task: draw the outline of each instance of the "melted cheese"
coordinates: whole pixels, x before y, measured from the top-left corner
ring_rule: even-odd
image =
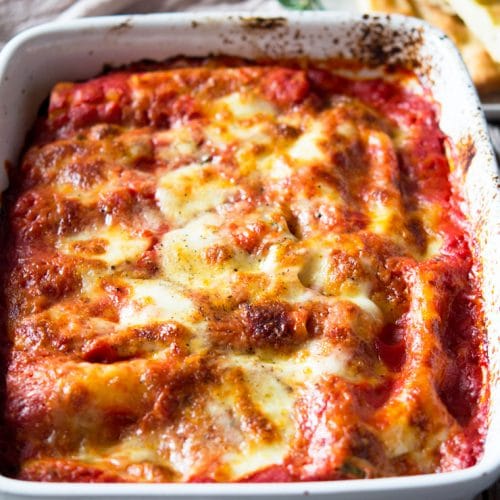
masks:
[[[78,256],[85,258],[93,258],[105,261],[108,265],[116,265],[128,261],[134,261],[146,251],[150,244],[151,239],[147,237],[136,236],[131,234],[119,226],[104,226],[100,228],[82,231],[73,235],[61,239],[58,248],[62,253]]]
[[[201,165],[189,165],[167,173],[160,178],[156,196],[162,212],[167,219],[177,226],[182,226],[199,214],[215,208],[226,200],[230,195],[235,193],[236,189],[230,182],[220,178],[206,167]]]
[[[180,285],[195,288],[207,288],[216,290],[225,289],[229,284],[233,270],[238,265],[245,265],[244,258],[237,264],[238,256],[233,256],[221,266],[216,266],[219,272],[214,274],[211,266],[207,266],[206,252],[210,247],[219,243],[218,232],[221,222],[221,218],[217,216],[207,215],[188,223],[184,228],[171,231],[165,234],[162,241],[161,251],[163,268],[170,275],[171,279]]]
[[[30,377],[14,375],[10,393],[19,399],[11,409],[21,425],[20,447],[39,457],[21,467],[30,478],[38,465],[69,460],[115,474],[119,479],[149,481],[238,480],[275,465],[292,479],[328,479],[358,466],[374,475],[394,475],[406,462],[411,473],[437,469],[437,451],[447,436],[458,432],[458,424],[428,402],[440,399],[429,378],[421,401],[412,398],[423,378],[415,380],[404,396],[382,395],[385,387],[398,387],[401,374],[385,361],[378,340],[384,328],[398,321],[410,323],[408,308],[436,312],[434,286],[422,287],[418,300],[407,298],[413,282],[403,272],[441,255],[443,214],[439,203],[411,198],[400,186],[397,154],[413,147],[415,132],[407,119],[399,128],[397,118],[385,120],[360,97],[343,96],[341,104],[301,96],[300,78],[283,83],[279,78],[263,88],[268,68],[209,69],[205,67],[124,75],[105,84],[104,99],[116,103],[129,92],[120,125],[95,124],[86,128],[70,122],[59,134],[83,133],[96,162],[80,163],[62,147],[52,167],[60,170],[51,189],[64,201],[55,207],[55,222],[45,205],[23,208],[32,233],[48,219],[46,230],[30,241],[31,233],[20,228],[17,236],[29,242],[22,249],[35,263],[11,307],[9,325],[18,357],[30,366]],[[61,88],[55,118],[66,106],[79,106],[78,99],[99,99],[99,93]],[[47,419],[54,426],[47,435],[25,422],[40,421],[34,394],[45,394]],[[418,83],[399,73],[390,76],[391,82],[421,94]],[[58,256],[57,266],[35,260],[38,254]],[[420,422],[437,421],[429,432],[412,424],[416,414]],[[92,174],[100,165],[98,150],[107,158],[105,174]],[[437,372],[430,354],[420,362]],[[447,358],[436,340],[436,357]],[[69,229],[64,224],[74,216],[78,222]],[[116,200],[116,206],[101,206],[108,198]],[[173,120],[156,119],[170,112]],[[419,336],[427,326],[422,316]]]
[[[232,117],[238,120],[247,119],[251,118],[255,120],[263,115],[276,115],[276,108],[268,101],[250,94],[239,92],[235,92],[213,102],[211,112],[216,116],[220,113],[230,113]]]
[[[172,162],[185,157],[189,158],[197,153],[198,149],[196,144],[196,140],[193,136],[193,132],[190,128],[177,125],[172,129],[165,131],[157,132],[155,136],[156,148],[157,154],[160,159],[166,162]]]
[[[121,326],[129,326],[146,325],[152,322],[167,322],[174,321],[183,324],[191,324],[196,316],[196,310],[191,301],[186,297],[177,291],[174,286],[165,280],[127,280],[126,284],[132,291],[131,297],[124,306],[120,309],[120,322]]]
[[[288,153],[292,159],[301,162],[319,162],[325,159],[325,153],[321,146],[321,145],[325,140],[323,128],[321,122],[313,121],[306,130],[291,147],[288,152]]]

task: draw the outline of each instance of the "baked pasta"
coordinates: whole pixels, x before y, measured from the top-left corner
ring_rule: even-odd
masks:
[[[450,169],[432,98],[411,72],[395,69],[369,78],[348,62],[275,61],[255,63],[227,58],[176,60],[161,65],[137,64],[82,83],[58,83],[52,91],[47,110],[41,114],[5,198],[7,231],[4,247],[3,283],[5,310],[3,428],[4,472],[12,477],[40,481],[172,482],[297,481],[363,478],[446,471],[473,465],[482,453],[488,395],[487,366],[480,307],[466,224],[449,180]]]

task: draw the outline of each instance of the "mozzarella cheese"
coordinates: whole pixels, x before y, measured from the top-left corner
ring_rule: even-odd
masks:
[[[422,401],[408,401],[390,392],[400,375],[379,347],[384,329],[406,321],[418,306],[408,298],[407,270],[441,256],[445,218],[435,202],[412,192],[409,177],[398,167],[398,157],[419,146],[420,121],[405,119],[410,110],[402,106],[389,121],[367,95],[313,95],[300,70],[256,66],[243,69],[195,68],[112,75],[86,88],[59,87],[54,94],[47,127],[68,111],[66,125],[57,129],[50,156],[43,144],[28,157],[40,155],[56,173],[53,186],[42,179],[17,203],[12,223],[20,244],[11,277],[23,286],[10,294],[9,328],[19,365],[11,368],[8,407],[20,426],[19,446],[35,458],[20,465],[23,477],[68,480],[103,477],[130,481],[238,481],[277,469],[279,479],[321,479],[349,476],[351,470],[373,475],[426,471],[437,468],[437,449],[447,437],[460,431],[457,423],[443,412],[430,430],[411,428],[415,415],[423,422],[434,417],[427,401],[440,399],[432,384],[408,385],[408,394],[422,394]],[[397,72],[388,79],[421,100],[421,114],[428,106],[416,80]],[[420,299],[423,311],[432,308],[433,280]],[[40,203],[37,189],[57,193],[52,205]],[[85,148],[92,153],[92,163],[77,156]],[[101,99],[107,102],[91,113],[86,109]],[[120,102],[120,118],[111,113]],[[436,355],[446,357],[436,341]],[[430,353],[421,364],[432,366]],[[99,123],[81,124],[96,117]],[[444,436],[443,421],[451,430]]]

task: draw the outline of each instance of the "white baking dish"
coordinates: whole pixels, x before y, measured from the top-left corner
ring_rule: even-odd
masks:
[[[265,56],[286,57],[305,55],[315,58],[338,56],[353,57],[366,63],[410,62],[432,91],[441,108],[441,128],[450,138],[457,156],[457,169],[467,171],[466,180],[459,185],[467,201],[466,211],[480,244],[480,257],[484,272],[483,286],[488,328],[491,382],[491,416],[484,457],[476,466],[457,472],[397,478],[282,484],[79,484],[35,483],[0,477],[0,498],[48,497],[69,496],[77,498],[129,498],[167,496],[171,498],[244,497],[251,498],[308,495],[316,498],[389,499],[435,498],[446,499],[470,498],[496,479],[500,471],[500,374],[499,318],[500,288],[495,286],[500,279],[499,238],[500,208],[497,169],[477,97],[457,51],[446,37],[418,20],[400,17],[353,17],[344,13],[315,13],[290,14],[283,18],[252,18],[245,15],[161,15],[88,19],[47,25],[30,30],[18,36],[5,47],[0,57],[0,165],[7,161],[15,165],[29,128],[40,104],[56,80],[89,78],[98,74],[106,62],[117,65],[145,58],[161,60],[175,55],[204,56],[210,53],[223,53],[254,58]],[[5,172],[0,171],[0,188],[5,189],[7,182]]]

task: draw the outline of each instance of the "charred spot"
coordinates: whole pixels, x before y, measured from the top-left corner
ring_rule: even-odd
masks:
[[[123,21],[116,25],[110,28],[109,27],[109,32],[112,33],[119,33],[130,30],[133,26],[133,22],[131,18],[129,18],[124,21]]]
[[[244,17],[240,17],[240,21],[244,27],[251,29],[268,30],[273,30],[277,28],[287,26],[288,22],[287,18],[281,17]]]
[[[430,415],[422,408],[423,404],[422,399],[417,399],[417,403],[415,408],[410,415],[409,418],[410,425],[415,427],[422,432],[428,432],[433,424]]]
[[[419,218],[415,217],[411,217],[407,222],[406,226],[409,231],[415,245],[421,253],[424,253],[427,247],[427,235],[423,226],[422,222]]]
[[[369,477],[373,475],[373,468],[375,464],[375,470],[390,470],[389,460],[386,454],[384,446],[374,433],[359,424],[352,433],[351,448],[351,452],[352,456],[362,460],[362,463],[370,463],[371,467],[367,470],[357,467],[351,462],[344,463],[344,471],[348,477],[358,478],[365,477]],[[346,469],[346,464],[353,464]]]
[[[308,337],[309,333],[306,327],[308,312],[306,308],[293,308],[289,305],[281,302],[270,301],[257,304],[242,303],[233,310],[227,311],[220,309],[215,313],[212,312],[212,320],[210,324],[211,339],[214,346],[225,348],[229,347],[250,353],[259,348],[271,348],[283,350],[295,348],[300,342]]]
[[[298,138],[301,134],[301,130],[299,128],[283,123],[281,123],[277,125],[277,132],[279,136],[284,138],[287,139],[294,139]]]
[[[352,52],[353,59],[361,60],[363,63],[373,67],[383,65],[397,65],[406,67],[411,69],[415,69],[422,66],[423,60],[420,49],[423,42],[423,34],[421,28],[415,28],[403,34],[397,30],[392,28],[384,22],[381,22],[380,17],[367,15],[363,20],[356,28],[357,33],[359,37],[359,44]]]
[[[272,346],[277,347],[288,344],[293,339],[293,327],[288,309],[283,304],[276,302],[258,305],[246,304],[242,306],[242,316],[246,333],[249,338],[252,345],[261,346]]]

